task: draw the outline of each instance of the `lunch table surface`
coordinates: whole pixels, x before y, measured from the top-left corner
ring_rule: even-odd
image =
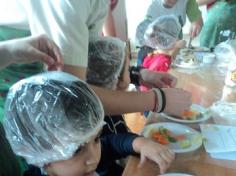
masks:
[[[192,94],[192,102],[198,104],[206,108],[210,107],[213,103],[221,99],[222,95],[222,91],[224,86],[224,82],[226,73],[226,69],[222,68],[212,65],[207,65],[209,66],[196,70],[178,69],[174,68],[170,70],[170,73],[177,77],[178,79],[177,87],[182,88],[191,92]],[[176,154],[176,158],[166,173],[183,173],[196,176],[236,176],[236,161],[214,159],[206,152],[203,145],[195,151],[187,153]],[[138,168],[139,158],[135,156],[130,156],[122,176],[157,176],[159,173],[159,169],[157,165],[150,161],[148,161],[140,167]],[[140,113],[125,114],[125,119],[131,131],[138,133],[142,130],[146,122],[146,118]],[[213,118],[212,118],[203,123],[215,124],[215,122]],[[157,121],[162,122],[170,121],[160,116]],[[228,125],[228,123],[223,120],[221,122],[218,117],[218,124]],[[199,124],[192,124],[191,127],[199,130]],[[232,125],[236,125],[236,124],[229,124]]]

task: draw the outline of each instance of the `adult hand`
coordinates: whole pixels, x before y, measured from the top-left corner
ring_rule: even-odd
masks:
[[[62,56],[58,47],[54,42],[44,35],[39,35],[41,36],[33,37],[29,37],[20,39],[12,40],[8,42],[6,42],[8,48],[9,54],[10,59],[12,63],[31,63],[37,61],[41,61],[47,64],[49,70],[61,69],[63,65],[63,61]]]
[[[158,88],[175,87],[177,82],[177,78],[168,73],[157,72],[151,71],[147,69],[141,69],[140,74],[140,79],[141,84],[146,86],[147,87],[152,88],[156,87]]]
[[[203,21],[201,17],[198,21],[194,22],[192,22],[190,29],[190,34],[189,34],[191,38],[194,38],[199,35],[200,32],[203,24]]]
[[[191,98],[191,93],[182,89],[178,88],[163,88],[162,90],[164,91],[166,99],[166,106],[164,110],[165,113],[173,115],[180,117],[181,117],[181,115],[184,111],[189,109],[192,103]]]
[[[133,145],[134,151],[141,154],[139,166],[143,165],[146,160],[148,159],[158,164],[160,168],[160,173],[163,174],[169,167],[172,161],[174,160],[175,156],[174,152],[167,147],[151,140],[143,137],[139,137],[134,140]]]

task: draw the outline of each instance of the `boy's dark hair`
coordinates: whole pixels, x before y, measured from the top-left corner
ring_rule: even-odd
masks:
[[[76,149],[81,145],[88,140],[89,136],[94,135],[94,130],[99,129],[103,124],[103,117],[104,113],[101,103],[93,91],[88,87],[86,83],[78,79],[74,81],[59,80],[61,76],[66,73],[59,72],[57,73],[53,72],[50,74],[55,74],[58,76],[58,80],[52,79],[50,77],[38,75],[21,81],[13,86],[10,90],[5,105],[5,118],[4,125],[8,139],[15,153],[26,158],[29,163],[41,166],[47,163],[54,161],[66,159],[72,156]]]
[[[109,37],[104,37],[102,38],[94,39],[90,41],[89,46],[89,55],[87,72],[86,81],[87,83],[99,86],[108,88],[112,88],[114,85],[114,81],[116,81],[117,80],[119,76],[124,63],[125,57],[125,43],[117,39]]]

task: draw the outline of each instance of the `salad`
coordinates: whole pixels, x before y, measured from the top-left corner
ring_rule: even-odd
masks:
[[[200,112],[196,110],[192,109],[188,110],[187,110],[182,113],[182,119],[187,120],[195,120],[199,119],[203,117],[203,114]]]
[[[191,142],[187,139],[185,134],[175,135],[168,129],[162,126],[157,129],[153,129],[150,131],[150,135],[151,139],[152,139],[157,142],[164,145],[167,145],[171,143],[175,143],[180,142],[180,147],[183,148],[187,148],[191,146]]]

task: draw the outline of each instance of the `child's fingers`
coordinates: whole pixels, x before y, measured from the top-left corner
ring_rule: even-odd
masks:
[[[170,164],[171,162],[174,158],[173,154],[172,156],[167,150],[165,151],[160,153],[160,156],[164,159],[166,163]]]
[[[175,156],[174,152],[168,148],[163,146],[162,150],[158,152],[159,153],[155,156],[154,157],[153,161],[154,161],[159,165],[161,174],[163,174],[169,167]]]
[[[170,158],[164,153],[160,153],[161,158],[165,161],[165,163],[169,165],[170,161],[171,163],[171,158]]]
[[[55,63],[53,58],[46,54],[42,52],[41,51],[34,48],[31,48],[31,49],[28,55],[32,58],[34,58],[36,60],[41,61],[45,63],[50,66],[54,64]]]
[[[168,149],[167,148],[166,154],[168,157],[168,159],[169,157],[171,161],[175,158],[175,154],[172,150]]]
[[[140,161],[138,167],[140,167],[145,163],[146,159],[146,157],[145,156],[141,154]]]
[[[161,155],[157,155],[156,157],[155,155],[154,161],[158,164],[160,168],[160,172],[161,174],[165,173],[165,172],[169,166],[169,163],[165,161],[164,157],[163,159]]]

